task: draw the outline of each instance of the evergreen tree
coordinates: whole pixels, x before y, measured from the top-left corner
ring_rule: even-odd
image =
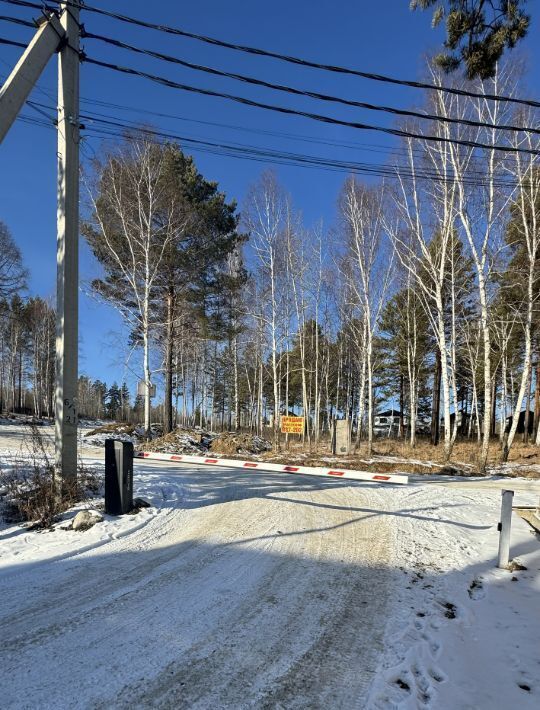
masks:
[[[136,421],[141,421],[144,410],[144,398],[141,394],[137,394],[134,401],[132,409],[133,414]]]
[[[96,412],[95,416],[99,418],[99,417],[104,416],[106,403],[105,402],[106,396],[108,389],[106,383],[99,380],[95,380],[92,385],[92,390],[95,400]]]
[[[108,418],[116,419],[118,414],[121,410],[122,403],[121,398],[121,391],[116,382],[115,381],[107,391],[105,397],[105,407]]]
[[[398,397],[400,403],[401,423],[400,422],[401,436],[405,435],[404,417],[406,413],[409,426],[416,421],[418,415],[425,415],[429,409],[427,401],[428,356],[433,349],[433,339],[429,331],[429,322],[419,297],[411,287],[404,287],[395,294],[387,304],[382,313],[380,326],[381,336],[376,343],[384,364],[380,369],[379,384],[384,386],[386,399]],[[411,432],[411,439],[414,444],[414,432]]]
[[[130,399],[130,392],[127,385],[124,381],[120,390],[121,412],[120,410],[122,421],[127,421],[128,419]]]
[[[464,64],[467,79],[479,78],[483,80],[495,76],[497,63],[506,49],[513,48],[527,33],[530,23],[530,16],[524,12],[525,0],[438,0],[411,0],[410,4],[411,10],[435,8],[432,23],[434,27],[445,21],[446,29],[445,51],[439,54],[435,59],[436,64],[449,73]]]
[[[21,253],[6,225],[0,221],[0,299],[7,298],[20,291],[25,287],[28,274],[23,266]]]
[[[206,180],[197,170],[192,158],[185,155],[177,144],[169,144],[165,147],[162,192],[163,215],[157,210],[157,220],[172,221],[173,235],[166,245],[163,261],[156,280],[156,290],[160,316],[159,321],[164,324],[158,331],[158,338],[163,343],[165,382],[164,405],[164,428],[166,432],[172,430],[173,362],[174,344],[181,324],[186,329],[205,337],[226,338],[234,329],[234,321],[230,316],[228,305],[244,281],[245,273],[241,265],[235,274],[227,270],[228,259],[240,241],[237,226],[236,203],[226,203],[225,194],[219,191],[217,183]],[[169,210],[170,205],[174,205],[172,219]]]

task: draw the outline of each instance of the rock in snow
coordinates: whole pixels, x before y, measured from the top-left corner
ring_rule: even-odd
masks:
[[[72,523],[72,529],[76,531],[83,531],[87,530],[97,523],[104,521],[103,515],[97,511],[93,510],[84,510],[77,513]]]

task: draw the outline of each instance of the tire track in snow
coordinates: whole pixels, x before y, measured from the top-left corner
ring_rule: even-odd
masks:
[[[386,521],[358,509],[378,506],[380,496],[375,489],[356,485],[331,487],[315,483],[304,484],[261,474],[256,480],[261,491],[250,498],[250,477],[240,477],[215,504],[174,511],[167,516],[158,516],[140,532],[65,561],[56,562],[38,575],[30,569],[0,587],[6,605],[0,619],[8,633],[0,654],[4,675],[3,706],[8,707],[234,707],[362,707],[381,647],[391,574],[387,566],[390,545]],[[219,484],[219,471],[205,485]]]

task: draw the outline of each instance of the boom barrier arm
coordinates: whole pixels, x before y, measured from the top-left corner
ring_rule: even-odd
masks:
[[[283,473],[328,477],[336,479],[350,479],[377,483],[408,484],[408,476],[401,474],[380,474],[363,471],[359,471],[347,469],[312,467],[299,465],[289,465],[270,463],[261,461],[257,462],[200,456],[138,451],[134,453],[134,457],[150,460],[164,461],[242,469],[246,471],[276,472]]]

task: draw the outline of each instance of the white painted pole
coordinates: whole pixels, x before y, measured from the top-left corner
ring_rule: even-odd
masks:
[[[498,563],[498,568],[507,568],[509,563],[511,525],[512,507],[514,491],[510,490],[502,490],[501,513],[501,519],[499,525],[500,536],[499,540]]]
[[[58,174],[57,251],[57,305],[55,434],[55,469],[61,485],[76,479],[77,465],[77,437],[78,337],[78,251],[79,217],[79,12],[78,3],[70,0],[69,4],[61,3],[61,24],[66,34],[66,42],[59,52],[58,73]]]

